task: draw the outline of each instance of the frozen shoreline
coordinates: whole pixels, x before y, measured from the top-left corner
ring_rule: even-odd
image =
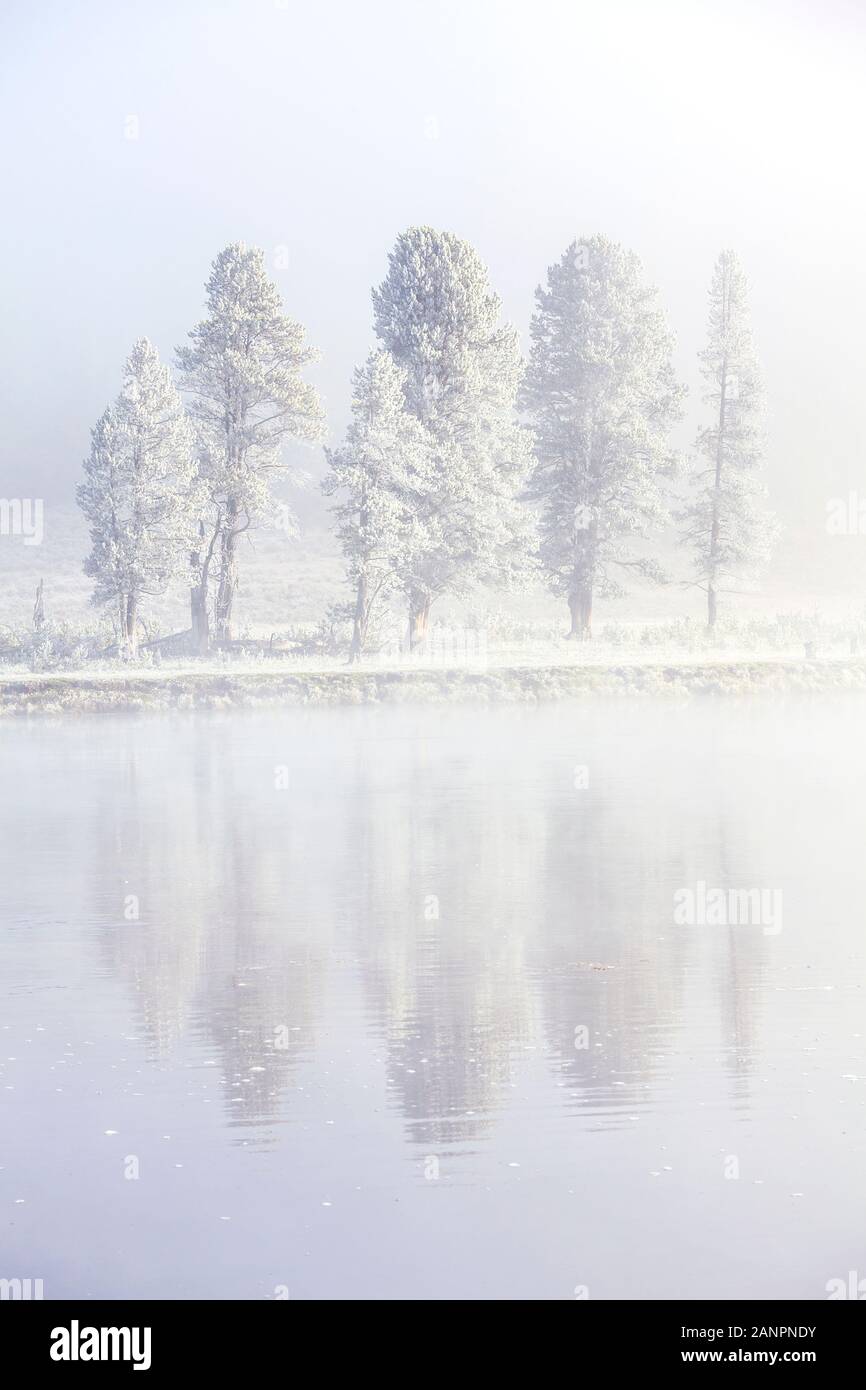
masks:
[[[0,673],[0,716],[249,708],[457,702],[490,703],[536,703],[563,699],[609,697],[699,697],[866,692],[866,658],[831,658],[810,660],[753,658],[729,660],[526,666],[374,668],[315,670],[243,670],[238,672],[192,669],[125,671],[34,673]]]

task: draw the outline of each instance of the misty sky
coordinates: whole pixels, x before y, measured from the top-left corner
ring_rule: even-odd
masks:
[[[3,421],[0,493],[70,497],[94,420],[119,389],[121,365],[136,335],[149,335],[167,361],[203,310],[203,286],[211,260],[226,242],[242,238],[265,248],[286,304],[324,354],[314,376],[326,400],[333,435],[346,424],[351,370],[372,344],[370,287],[381,280],[395,235],[413,222],[450,229],[476,244],[525,343],[534,287],[571,238],[600,231],[636,249],[661,292],[678,339],[678,366],[692,393],[683,443],[693,437],[700,385],[694,353],[702,346],[708,277],[721,246],[739,251],[752,285],[755,332],[771,405],[769,482],[775,507],[796,527],[823,529],[825,500],[849,487],[866,487],[866,453],[860,399],[866,373],[863,154],[865,13],[854,3],[693,0],[504,3],[487,0],[299,4],[292,0],[41,3],[7,0],[0,26],[3,151]],[[274,269],[276,247],[288,247],[288,268]],[[138,119],[139,139],[128,139],[129,116]]]

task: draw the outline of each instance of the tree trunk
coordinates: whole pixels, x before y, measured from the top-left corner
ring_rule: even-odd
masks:
[[[137,621],[138,599],[136,593],[131,593],[127,596],[125,620],[126,627],[125,634],[127,648],[131,656],[135,656],[137,652]]]
[[[229,502],[226,525],[221,538],[220,574],[216,600],[216,641],[228,643],[232,641],[232,615],[234,596],[237,583],[236,534],[234,527],[238,509],[235,503]]]
[[[710,542],[708,592],[708,628],[713,629],[717,615],[717,598],[715,583],[718,573],[722,473],[723,467],[726,420],[727,361],[726,358],[722,370],[719,415],[719,426],[716,446],[715,479],[712,504],[712,518]]]
[[[128,654],[127,619],[127,596],[121,593],[118,597],[118,653],[121,658],[125,660]]]
[[[588,640],[592,638],[592,588],[586,585],[582,585],[570,593],[568,601],[571,618],[571,628],[569,634],[569,639]]]
[[[208,656],[210,649],[210,624],[208,607],[209,595],[209,579],[213,553],[218,531],[211,538],[208,547],[204,547],[205,533],[204,523],[199,521],[199,548],[190,553],[190,570],[196,581],[190,586],[190,610],[192,651],[199,656]]]
[[[409,638],[410,650],[413,650],[424,641],[427,635],[431,602],[430,596],[419,592],[414,592],[410,595],[409,616]]]
[[[200,656],[206,656],[209,651],[210,638],[207,599],[207,585],[206,580],[200,584],[192,586],[190,590],[190,608],[192,643],[193,651]]]
[[[368,581],[365,575],[359,576],[352,637],[349,654],[349,663],[353,664],[358,661],[365,645],[369,615],[368,606]]]
[[[40,579],[36,593],[36,597],[33,615],[33,625],[34,629],[37,633],[44,627],[45,621],[44,596],[44,580]]]

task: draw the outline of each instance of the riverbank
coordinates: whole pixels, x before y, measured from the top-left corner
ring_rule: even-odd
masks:
[[[131,674],[122,668],[97,673],[0,674],[0,717],[93,713],[309,706],[456,702],[491,703],[532,703],[578,698],[656,696],[684,698],[846,692],[866,692],[866,659],[830,658],[813,661],[769,658],[745,660],[642,662],[531,666],[462,667],[340,668],[325,670],[243,670],[238,672],[152,669]]]

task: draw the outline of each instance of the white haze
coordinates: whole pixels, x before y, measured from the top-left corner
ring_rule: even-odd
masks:
[[[166,360],[202,312],[204,282],[213,256],[233,238],[287,251],[287,268],[273,270],[288,306],[324,354],[315,379],[325,397],[333,438],[347,418],[350,373],[372,342],[369,288],[380,280],[396,233],[419,221],[455,231],[478,247],[525,343],[534,287],[571,237],[600,231],[635,248],[659,287],[678,338],[677,365],[691,392],[681,443],[690,444],[700,406],[696,353],[702,344],[708,280],[719,248],[735,246],[750,278],[755,336],[767,378],[770,434],[767,478],[773,505],[799,545],[825,549],[825,502],[861,483],[864,455],[860,392],[866,366],[862,164],[864,15],[854,3],[631,3],[390,3],[301,5],[281,0],[69,6],[7,3],[1,27],[4,218],[1,222],[4,318],[0,366],[5,398],[0,490],[70,500],[93,421],[116,392],[122,362],[136,336],[148,334]],[[124,138],[131,115],[139,120],[139,139]],[[312,473],[322,471],[318,449],[306,459]]]

